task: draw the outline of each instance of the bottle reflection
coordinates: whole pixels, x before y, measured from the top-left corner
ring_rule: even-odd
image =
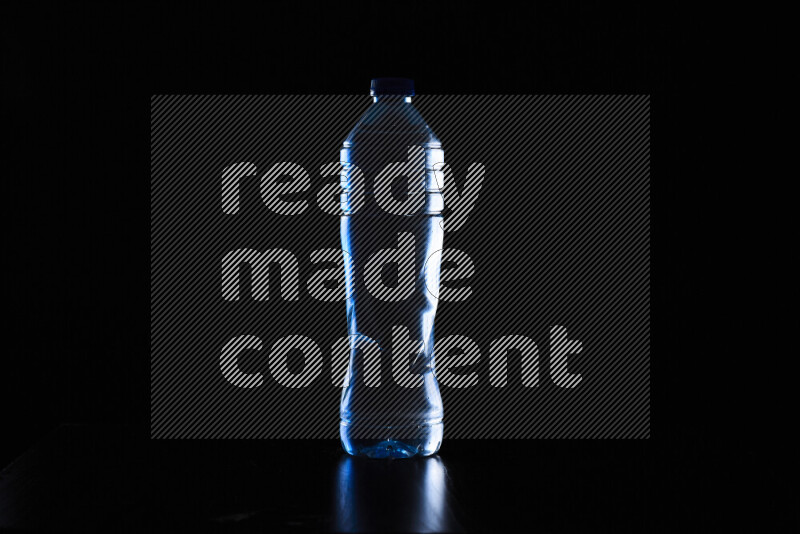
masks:
[[[439,456],[397,461],[382,461],[346,456],[340,460],[336,477],[334,523],[334,530],[344,532],[383,531],[431,532],[436,531],[462,531],[452,510],[445,466]]]

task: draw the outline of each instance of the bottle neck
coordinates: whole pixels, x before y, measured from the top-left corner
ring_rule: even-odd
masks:
[[[411,96],[403,95],[378,95],[373,97],[373,102],[376,103],[401,104],[407,103],[410,104],[412,99]]]

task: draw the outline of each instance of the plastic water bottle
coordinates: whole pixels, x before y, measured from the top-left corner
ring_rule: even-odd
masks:
[[[443,431],[443,409],[434,367],[434,318],[437,306],[441,252],[443,244],[442,148],[440,142],[410,101],[414,91],[413,81],[399,78],[372,79],[371,92],[373,102],[345,140],[342,150],[341,240],[344,253],[347,291],[347,317],[350,342],[349,367],[341,398],[340,437],[344,448],[349,454],[381,458],[401,458],[433,455],[440,448]]]

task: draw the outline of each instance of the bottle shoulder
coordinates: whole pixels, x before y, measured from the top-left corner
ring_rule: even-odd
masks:
[[[398,104],[387,104],[375,103],[366,110],[349,134],[344,142],[344,147],[351,146],[361,140],[391,136],[398,138],[402,138],[407,142],[436,146],[440,146],[440,141],[432,129],[427,124],[421,115],[410,103]]]

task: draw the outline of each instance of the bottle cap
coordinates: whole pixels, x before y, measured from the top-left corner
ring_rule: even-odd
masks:
[[[415,96],[413,80],[405,78],[376,78],[371,80],[370,96],[387,95],[394,95]]]

